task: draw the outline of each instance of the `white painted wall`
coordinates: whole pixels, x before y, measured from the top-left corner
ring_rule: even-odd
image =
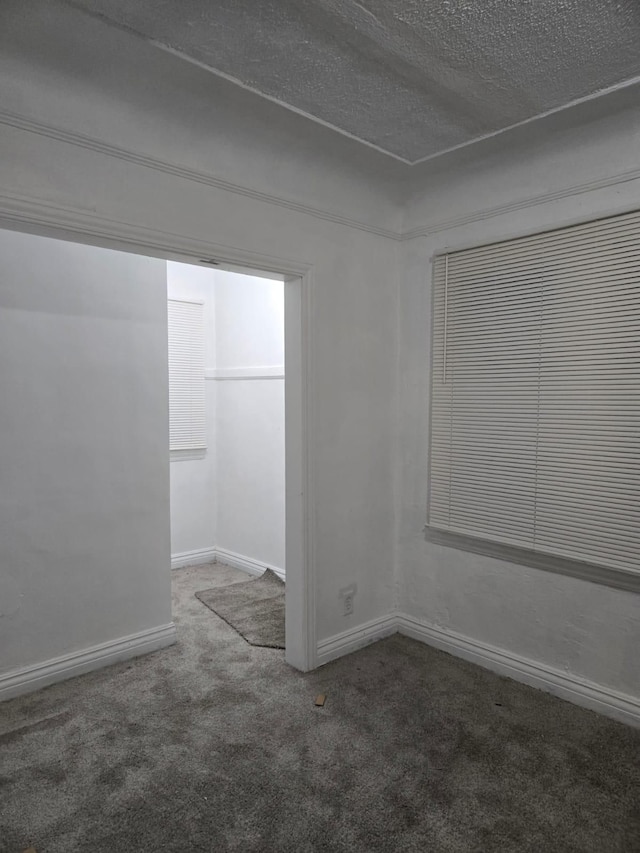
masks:
[[[217,270],[215,276],[216,310],[216,367],[222,370],[255,367],[282,367],[284,363],[284,282],[271,279]]]
[[[400,610],[429,624],[438,626],[560,671],[638,697],[640,693],[640,597],[635,594],[430,544],[423,540],[427,496],[428,372],[430,352],[430,294],[432,254],[446,247],[476,244],[635,208],[640,205],[640,174],[637,154],[640,143],[640,112],[629,111],[573,129],[558,127],[548,138],[538,139],[531,129],[498,150],[497,142],[488,147],[485,159],[432,173],[427,186],[410,198],[406,229],[429,232],[406,243],[400,303],[399,422],[401,479],[397,552]]]
[[[175,451],[171,453],[170,477],[171,481],[171,553],[173,562],[179,561],[183,566],[194,559],[193,552],[204,551],[213,555],[216,543],[216,507],[217,503],[216,484],[216,382],[205,382],[206,430],[207,448],[202,451]],[[203,267],[173,262],[167,262],[167,295],[169,299],[203,302],[205,368],[215,365],[215,273]]]
[[[282,282],[249,276],[216,271],[216,367],[221,378],[213,383],[217,386],[217,414],[216,421],[218,463],[217,548],[249,558],[283,571],[285,567],[285,489],[284,378],[246,378],[269,368],[283,376],[284,358],[284,286]],[[247,375],[242,378],[233,376],[240,371]]]
[[[172,562],[179,566],[221,551],[220,560],[235,558],[285,571],[284,355],[284,282],[168,261],[167,268],[167,298],[201,301],[204,307],[205,329],[205,375],[207,447],[203,452],[175,452],[171,454],[171,536]],[[260,376],[268,371],[279,374],[279,378]]]
[[[168,424],[165,265],[162,261],[0,230],[0,674],[171,623],[169,585]]]

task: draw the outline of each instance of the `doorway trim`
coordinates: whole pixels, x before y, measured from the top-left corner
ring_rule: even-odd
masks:
[[[311,434],[313,391],[311,324],[313,289],[313,265],[296,260],[252,252],[212,242],[193,239],[185,235],[170,233],[119,220],[107,219],[88,212],[37,200],[2,194],[0,198],[0,228],[164,259],[195,263],[207,262],[220,267],[234,266],[248,268],[256,273],[265,272],[275,273],[284,277],[285,301],[285,440],[286,488],[286,642],[285,659],[292,666],[302,671],[313,670],[317,664],[314,561],[313,442]],[[166,566],[169,572],[170,557],[168,553]]]

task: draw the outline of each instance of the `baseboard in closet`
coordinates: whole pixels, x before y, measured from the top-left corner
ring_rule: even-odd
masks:
[[[216,558],[216,547],[212,547],[204,549],[199,549],[183,552],[176,553],[171,555],[171,568],[176,569],[192,565],[196,565],[215,562]]]
[[[216,548],[216,557],[217,561],[246,572],[253,575],[258,576],[264,573],[268,568],[285,581],[285,571],[280,568],[222,548]]]

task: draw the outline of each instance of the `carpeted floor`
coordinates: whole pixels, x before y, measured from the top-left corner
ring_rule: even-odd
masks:
[[[241,582],[230,584],[223,587],[215,586],[209,589],[196,592],[196,597],[234,629],[251,645],[285,650],[285,584],[274,572],[268,569],[259,577],[246,576]]]
[[[165,651],[70,681],[0,706],[0,851],[16,853],[32,844],[39,853],[221,853],[225,852],[327,853],[472,853],[637,853],[640,849],[640,733],[397,635],[305,677],[285,665],[282,651],[252,647],[194,597],[195,590],[241,580],[241,573],[219,565],[178,570],[174,575],[175,616],[179,629],[179,644]],[[312,702],[319,691],[328,694],[324,709]]]

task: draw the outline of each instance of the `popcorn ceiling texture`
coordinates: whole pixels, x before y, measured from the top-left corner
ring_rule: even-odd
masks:
[[[181,54],[408,162],[415,162],[534,117],[640,75],[640,4],[635,0],[361,0],[135,0],[70,0],[71,5],[87,10]]]

